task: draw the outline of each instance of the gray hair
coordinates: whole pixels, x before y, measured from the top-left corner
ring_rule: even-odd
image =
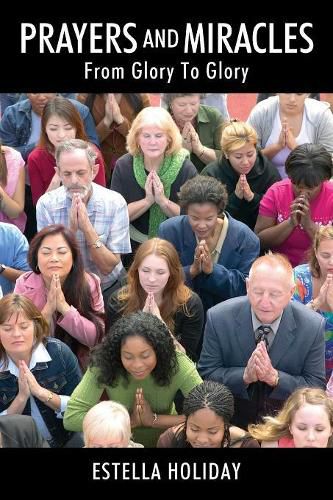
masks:
[[[89,164],[92,169],[94,167],[97,155],[89,143],[83,140],[79,139],[71,139],[63,141],[59,146],[56,147],[55,155],[57,168],[61,168],[59,166],[60,157],[63,152],[73,152],[76,150],[84,150]]]

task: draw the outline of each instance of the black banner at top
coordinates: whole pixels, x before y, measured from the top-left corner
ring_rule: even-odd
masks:
[[[153,21],[143,16],[144,21],[139,21],[135,15],[119,16],[106,14],[102,16],[42,16],[24,15],[8,19],[7,32],[0,31],[1,60],[3,69],[0,81],[0,92],[52,91],[107,92],[113,91],[162,92],[174,91],[213,92],[296,92],[328,92],[333,90],[331,63],[330,21],[311,14],[298,16],[228,15],[195,16],[181,17],[174,15],[172,19],[164,19],[163,13],[159,13]]]

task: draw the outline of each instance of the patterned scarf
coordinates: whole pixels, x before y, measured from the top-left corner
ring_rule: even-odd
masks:
[[[189,155],[189,151],[183,148],[177,153],[165,157],[157,173],[163,185],[166,198],[170,198],[171,187],[177,176],[185,160]],[[148,237],[151,238],[156,236],[160,225],[167,217],[158,204],[154,202],[149,211],[149,226]],[[135,155],[133,158],[133,166],[135,179],[142,189],[144,189],[147,177],[144,166],[144,160],[143,155]]]

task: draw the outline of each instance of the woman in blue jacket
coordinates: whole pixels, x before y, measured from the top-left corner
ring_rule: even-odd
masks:
[[[171,218],[163,222],[160,226],[158,236],[172,243],[178,252],[186,278],[186,284],[200,296],[205,310],[224,300],[246,294],[246,288],[245,279],[248,275],[251,265],[259,254],[259,239],[247,226],[231,217],[225,210],[228,197],[226,189],[223,184],[214,178],[199,175],[189,180],[180,188],[179,201],[181,206],[187,214]]]
[[[11,415],[18,414],[31,415],[34,419],[41,434],[49,443],[50,447],[63,447],[73,435],[64,429],[62,419],[69,397],[76,386],[80,381],[81,375],[77,359],[68,346],[56,338],[48,337],[49,331],[48,324],[34,304],[26,297],[16,294],[9,294],[0,300],[0,415]]]

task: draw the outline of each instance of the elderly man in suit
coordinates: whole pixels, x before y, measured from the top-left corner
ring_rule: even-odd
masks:
[[[249,423],[257,422],[261,417],[281,408],[282,404],[293,391],[299,387],[304,386],[325,388],[324,351],[324,320],[321,316],[302,304],[290,301],[294,288],[292,268],[286,258],[278,254],[270,254],[259,258],[252,265],[247,282],[247,297],[238,297],[217,305],[208,311],[202,351],[198,367],[200,373],[203,377],[223,383],[229,387],[235,398],[235,407],[234,424],[246,428]]]

